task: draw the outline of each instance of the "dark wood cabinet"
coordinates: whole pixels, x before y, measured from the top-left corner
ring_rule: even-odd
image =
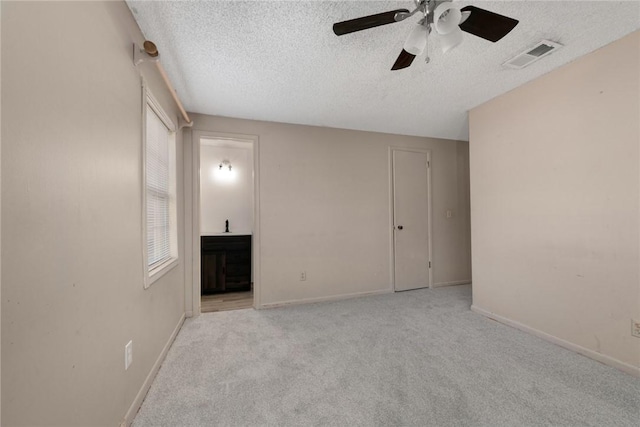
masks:
[[[204,251],[203,250],[201,258],[201,267],[202,271],[201,278],[201,288],[203,294],[219,292],[224,292],[226,287],[225,284],[225,261],[226,255],[224,252]]]
[[[251,290],[251,235],[222,235],[218,236],[201,236],[201,294],[207,294],[228,292],[247,291]]]

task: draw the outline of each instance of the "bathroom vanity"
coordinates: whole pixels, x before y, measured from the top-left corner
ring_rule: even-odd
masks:
[[[250,291],[252,283],[251,270],[252,236],[248,234],[224,233],[213,233],[201,236],[201,294],[207,294],[244,291]]]

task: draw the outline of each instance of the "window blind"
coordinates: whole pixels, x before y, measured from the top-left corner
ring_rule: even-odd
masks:
[[[150,270],[171,258],[170,201],[169,139],[170,131],[151,107],[147,104],[146,109],[146,207],[147,241],[147,263]]]

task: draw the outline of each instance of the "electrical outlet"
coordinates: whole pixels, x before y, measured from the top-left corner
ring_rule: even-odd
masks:
[[[125,370],[127,370],[130,366],[132,362],[133,358],[133,356],[132,341],[130,341],[126,344],[125,349]]]
[[[453,211],[451,210],[447,210],[446,213],[446,218],[452,218],[453,214]]]
[[[307,277],[305,272],[304,271],[300,273],[300,281],[306,281]]]
[[[632,336],[640,338],[640,321],[635,319],[632,319]]]

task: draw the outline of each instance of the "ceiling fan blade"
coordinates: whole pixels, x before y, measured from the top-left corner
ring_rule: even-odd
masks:
[[[334,33],[339,36],[346,34],[396,22],[395,17],[397,13],[409,13],[409,10],[405,9],[399,9],[390,11],[349,20],[336,23],[333,26]]]
[[[412,63],[416,56],[416,55],[411,54],[405,50],[403,49],[402,51],[396,60],[391,69],[392,70],[396,70],[403,69],[409,67]]]
[[[515,19],[492,12],[473,6],[467,6],[461,9],[462,13],[466,11],[471,12],[468,18],[460,24],[460,28],[464,31],[495,43],[506,35],[517,25],[519,21]]]

